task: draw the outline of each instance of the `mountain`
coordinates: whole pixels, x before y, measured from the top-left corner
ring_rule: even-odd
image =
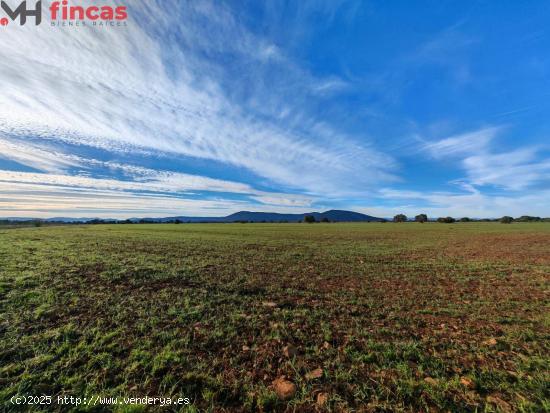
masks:
[[[367,222],[380,221],[383,219],[351,211],[339,210],[330,210],[325,212],[314,212],[299,214],[288,214],[264,212],[258,212],[242,211],[223,217],[197,217],[181,216],[157,218],[129,218],[133,223],[142,222],[158,223],[171,222],[178,220],[182,222],[203,223],[214,223],[218,222],[222,223],[239,222],[294,222],[303,221],[305,216],[309,215],[314,216],[316,221],[320,221],[325,218],[332,222]],[[101,221],[106,222],[119,222],[124,220],[89,218],[74,218],[56,217],[42,220],[48,222],[64,222],[68,223],[79,222]],[[7,218],[7,220],[18,221],[25,221],[34,220],[31,218]]]
[[[269,222],[273,221],[276,222],[284,221],[293,222],[303,221],[305,216],[310,215],[315,217],[316,221],[320,221],[325,218],[332,222],[362,222],[379,221],[382,219],[351,211],[337,210],[330,210],[322,213],[317,212],[313,212],[301,214],[285,214],[275,213],[257,212],[241,211],[230,215],[224,218],[224,222],[246,221],[253,222],[260,222],[264,221]]]
[[[84,217],[80,218],[60,217],[56,217],[52,218],[46,219],[43,221],[52,222],[64,222],[68,223],[85,222],[93,221],[95,220],[107,222],[115,222],[119,221],[117,219],[109,218],[101,219],[103,218],[90,218]]]
[[[303,221],[305,216],[310,215],[315,217],[316,221],[320,221],[325,218],[332,222],[362,222],[381,221],[381,218],[374,217],[356,212],[339,210],[331,210],[322,213],[314,212],[299,214],[289,214],[265,212],[258,212],[242,211],[223,217],[188,217],[184,216],[154,219],[145,219],[145,221],[165,222],[172,221],[177,219],[183,222],[275,222],[294,222]]]

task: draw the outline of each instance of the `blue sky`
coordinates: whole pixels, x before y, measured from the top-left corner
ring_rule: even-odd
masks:
[[[80,216],[119,217],[187,215],[216,216],[243,210],[298,212],[336,208],[350,209],[378,216],[426,213],[430,216],[550,215],[550,6],[549,2],[345,1],[196,2],[189,1],[126,1],[130,17],[127,28],[49,27],[49,19],[39,27],[11,25],[0,30],[0,216]]]

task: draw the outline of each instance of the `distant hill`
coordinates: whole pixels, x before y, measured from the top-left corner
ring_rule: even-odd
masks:
[[[271,221],[284,221],[295,222],[302,221],[306,215],[314,216],[317,221],[321,221],[324,217],[333,222],[362,222],[379,221],[382,219],[351,211],[337,210],[330,210],[322,213],[314,212],[299,214],[285,214],[275,213],[257,212],[241,211],[223,218],[225,222],[244,221],[254,222]]]
[[[314,216],[317,221],[321,221],[324,217],[333,222],[362,222],[381,221],[381,218],[374,217],[356,212],[340,210],[331,210],[324,212],[314,212],[299,214],[288,214],[265,212],[260,212],[242,211],[231,214],[225,217],[189,217],[183,216],[153,219],[145,219],[145,221],[158,222],[163,222],[172,221],[177,219],[183,222],[266,222],[294,222],[303,221],[306,215]]]
[[[133,222],[144,222],[159,223],[176,221],[198,223],[202,222],[207,223],[213,223],[218,222],[222,223],[239,222],[296,222],[303,221],[305,216],[310,215],[315,217],[316,221],[320,221],[325,218],[332,222],[373,222],[380,221],[383,219],[351,211],[339,210],[330,210],[325,212],[314,212],[299,214],[286,214],[266,212],[258,212],[242,211],[223,217],[198,217],[182,216],[155,218],[129,218]],[[68,223],[81,222],[88,222],[98,220],[105,222],[116,222],[120,220],[108,218],[103,219],[93,218],[77,218],[57,217],[42,220],[46,222],[64,222]],[[11,221],[27,221],[34,220],[33,218],[5,218]]]

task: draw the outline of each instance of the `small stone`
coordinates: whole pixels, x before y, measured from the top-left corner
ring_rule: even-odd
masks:
[[[322,393],[318,393],[317,396],[316,402],[318,406],[323,406],[327,403],[328,399],[328,394],[326,393],[320,392]]]
[[[245,345],[242,346],[242,351],[245,352],[246,352],[250,351],[250,347]]]
[[[486,397],[487,402],[495,405],[499,408],[499,411],[506,412],[512,412],[512,409],[510,404],[503,400],[498,397],[489,395],[491,396]]]
[[[273,381],[273,387],[277,396],[282,400],[287,400],[293,397],[296,392],[296,386],[291,382],[282,377],[281,377]]]
[[[266,307],[272,308],[276,308],[277,307],[277,303],[273,302],[263,302],[262,305]]]
[[[497,344],[497,340],[495,338],[491,338],[482,342],[483,345],[490,346],[495,346]]]
[[[474,383],[473,382],[470,378],[464,376],[460,378],[460,383],[466,387],[471,389],[472,388],[474,387]]]
[[[283,353],[285,357],[290,358],[291,358],[297,355],[297,351],[296,347],[291,344],[289,344],[283,348]]]
[[[311,380],[319,378],[321,378],[323,374],[323,370],[320,368],[318,368],[314,370],[309,372],[305,375],[305,377],[307,380]]]
[[[326,340],[323,344],[323,348],[325,349],[329,349],[330,347],[330,342],[329,344]]]
[[[437,380],[431,377],[428,377],[424,378],[424,381],[429,384],[434,386],[437,385]]]

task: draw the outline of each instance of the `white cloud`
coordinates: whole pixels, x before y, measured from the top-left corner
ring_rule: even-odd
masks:
[[[303,119],[302,125],[282,126],[276,121],[281,112],[256,117],[239,97],[227,91],[226,76],[233,76],[231,85],[246,86],[250,76],[258,76],[254,84],[266,83],[270,72],[262,69],[276,59],[277,69],[286,70],[281,65],[277,47],[243,29],[226,9],[217,3],[182,3],[174,1],[153,2],[135,1],[129,8],[131,18],[126,28],[55,28],[45,24],[8,27],[2,34],[4,42],[0,54],[0,76],[3,85],[0,106],[8,108],[0,117],[0,131],[21,136],[29,135],[100,147],[109,150],[141,150],[166,152],[217,161],[251,170],[258,175],[285,186],[307,190],[338,191],[393,179],[394,159],[366,145],[361,145],[326,126],[313,131],[311,118],[299,107],[288,108],[295,120]],[[276,89],[261,88],[252,98],[258,102],[275,101]],[[327,82],[293,77],[321,89],[333,89],[341,83],[332,78]],[[247,77],[239,78],[230,65],[217,64],[222,58],[244,66]],[[295,94],[306,94],[293,84]],[[251,59],[261,59],[255,65]]]
[[[486,154],[467,157],[463,162],[469,178],[470,182],[475,185],[493,185],[499,187],[515,190],[520,190],[528,187],[531,185],[544,180],[550,182],[550,159],[544,159],[537,162],[537,150],[534,148],[527,148],[505,153],[493,154]]]
[[[501,129],[497,127],[488,127],[472,132],[456,135],[433,142],[426,142],[423,147],[423,150],[427,150],[434,158],[438,159],[468,155],[474,155],[486,151],[489,145]]]
[[[483,186],[487,185],[512,190],[522,190],[538,183],[550,181],[550,159],[540,156],[540,147],[525,147],[505,152],[495,150],[494,140],[503,129],[502,127],[491,127],[442,139],[438,141],[425,143],[422,149],[428,151],[433,158],[440,160],[458,160],[466,175],[464,179],[471,186]]]
[[[293,207],[309,207],[313,204],[316,199],[315,197],[301,195],[278,193],[269,193],[265,192],[257,195],[251,196],[251,198],[263,204],[269,205],[273,205]]]
[[[67,187],[84,187],[90,189],[128,191],[144,191],[168,193],[184,193],[198,190],[219,192],[250,193],[256,192],[247,185],[227,181],[217,180],[199,176],[177,173],[153,171],[144,175],[134,175],[135,180],[98,179],[85,176],[76,176],[22,172],[0,171],[0,181],[7,183],[11,182],[28,184],[35,183],[43,185],[53,185]]]
[[[81,176],[72,176],[23,172],[0,171],[0,216],[52,217],[61,215],[71,217],[79,217],[88,216],[117,218],[185,215],[192,216],[215,216],[226,215],[244,209],[252,211],[264,211],[267,205],[272,212],[302,212],[302,207],[310,202],[305,197],[279,193],[268,193],[250,190],[253,195],[248,199],[231,200],[221,198],[195,199],[186,191],[212,187],[211,182],[200,177],[190,181],[182,174],[152,175],[146,182],[126,181],[110,179],[100,179]],[[239,188],[224,187],[225,181],[215,183],[223,191]],[[240,188],[246,192],[248,188]],[[250,199],[261,203],[251,202]]]
[[[0,170],[0,183],[20,188],[25,192],[27,205],[32,205],[32,194],[35,190],[40,193],[55,194],[63,198],[79,193],[95,194],[100,193],[104,196],[119,191],[126,200],[147,198],[157,200],[151,203],[152,212],[160,200],[177,196],[196,197],[195,191],[210,193],[223,193],[222,197],[227,194],[243,196],[247,201],[232,202],[226,201],[224,205],[233,205],[233,209],[246,205],[251,208],[250,202],[259,203],[271,209],[301,207],[310,206],[316,199],[315,197],[296,194],[261,191],[243,183],[178,172],[152,169],[140,166],[109,161],[102,161],[64,153],[56,150],[47,145],[34,144],[13,139],[0,139],[0,156],[47,173],[4,171]],[[100,207],[89,206],[90,210],[98,209],[96,216],[102,215]],[[183,203],[179,201],[170,201],[184,206],[190,204],[190,199]],[[123,174],[124,179],[107,178],[104,176],[119,176]],[[38,208],[41,201],[39,197],[34,199]],[[68,174],[70,169],[78,169],[72,175]],[[118,215],[117,211],[109,211]],[[199,201],[196,205],[202,205]]]
[[[391,201],[391,205],[383,206],[362,207],[357,210],[374,215],[390,217],[398,213],[404,213],[411,217],[420,213],[426,213],[431,217],[449,216],[458,217],[468,216],[474,218],[499,217],[506,215],[517,216],[525,215],[548,216],[548,206],[550,202],[550,190],[544,190],[533,193],[526,193],[519,195],[486,195],[473,188],[462,192],[438,192],[404,191],[392,189],[384,189],[378,192],[377,197],[385,202]]]
[[[46,185],[32,185],[0,181],[0,216],[37,217],[45,218],[58,216],[75,217],[98,217],[115,218],[172,216],[185,214],[195,216],[216,216],[228,214],[249,205],[240,201],[183,199],[167,196],[141,194],[122,192],[118,190],[104,190],[77,188],[58,187]]]
[[[47,151],[38,146],[30,144],[21,144],[20,142],[4,139],[0,135],[0,158],[12,160],[24,165],[43,171],[57,173],[71,167],[81,166],[81,159],[73,155],[69,155],[55,151]]]

